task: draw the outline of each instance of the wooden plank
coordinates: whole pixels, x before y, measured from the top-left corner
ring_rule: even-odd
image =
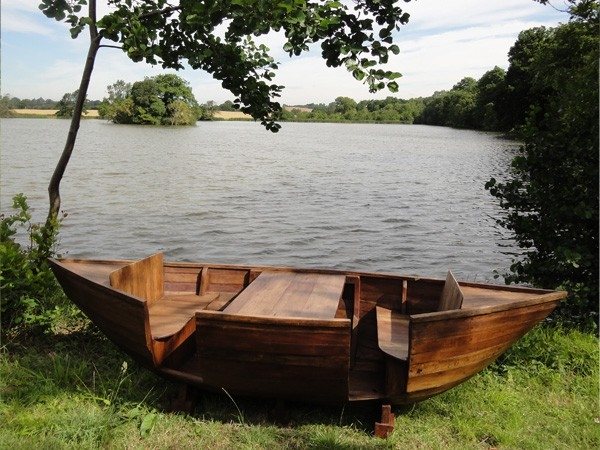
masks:
[[[463,299],[464,297],[462,293],[459,285],[452,273],[448,271],[445,284],[440,298],[438,307],[438,311],[444,311],[460,309],[462,307]]]
[[[133,296],[152,302],[157,300],[162,297],[163,293],[164,278],[163,257],[163,253],[158,253],[149,257],[133,263],[112,272],[109,277],[111,286]]]
[[[425,322],[414,321],[411,315],[409,366],[407,389],[407,393],[412,394],[422,390],[436,393],[449,388],[469,378],[493,361],[513,343],[549,314],[555,307],[555,303],[543,303],[513,310],[508,310],[450,319],[445,321]]]
[[[117,291],[103,284],[98,283],[82,275],[86,270],[79,272],[72,271],[69,262],[64,263],[56,260],[50,260],[50,265],[66,294],[92,321],[108,338],[130,355],[147,366],[153,366],[154,358],[149,330],[146,301]],[[109,275],[108,271],[104,271],[107,282]],[[102,266],[101,269],[114,268],[110,266]]]
[[[402,283],[401,307],[401,313],[404,314],[408,314],[408,304],[407,300],[408,284],[407,280],[403,280]]]
[[[193,318],[196,311],[202,310],[220,295],[217,293],[199,296],[194,294],[182,295],[172,295],[163,297],[160,301],[155,302],[149,306],[149,322],[151,334],[154,339],[163,339],[178,332]]]
[[[196,336],[197,358],[187,367],[188,371],[210,385],[223,388],[230,392],[307,401],[332,402],[346,401],[348,393],[348,378],[350,321],[342,319],[325,320],[269,317],[250,317],[205,311],[196,313]]]
[[[255,316],[270,316],[316,318],[334,318],[338,306],[345,281],[345,277],[340,275],[326,275],[310,273],[280,272],[263,271],[223,312],[233,314]]]
[[[388,355],[401,360],[407,360],[409,352],[409,316],[402,315],[386,308],[376,307],[378,342],[379,348]]]

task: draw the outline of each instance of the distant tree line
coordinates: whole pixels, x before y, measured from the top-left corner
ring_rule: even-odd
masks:
[[[61,100],[56,100],[40,98],[28,99],[22,99],[6,94],[0,97],[0,117],[10,117],[14,116],[13,110],[18,109],[60,110],[66,106],[68,112],[68,104],[73,94],[74,93],[66,93]],[[96,109],[102,101],[98,100],[88,100],[85,105],[85,109]]]
[[[381,100],[365,100],[358,102],[348,97],[339,97],[329,104],[309,104],[299,108],[288,107],[281,112],[281,120],[288,121],[331,122],[360,122],[399,123],[414,123],[416,118],[422,113],[424,106],[423,99],[415,99],[405,100],[391,97]]]

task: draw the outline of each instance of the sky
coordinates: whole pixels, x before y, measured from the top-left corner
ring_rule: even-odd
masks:
[[[449,89],[464,76],[478,77],[495,66],[508,67],[507,53],[521,31],[535,26],[552,26],[568,21],[568,15],[557,10],[565,8],[561,0],[553,0],[554,7],[541,5],[531,0],[414,0],[409,3],[400,2],[399,6],[410,14],[410,21],[393,36],[401,51],[399,55],[391,57],[385,68],[402,73],[397,94],[384,91],[370,95],[367,86],[357,81],[343,68],[327,68],[317,47],[300,57],[291,58],[282,50],[283,40],[280,34],[263,38],[280,66],[275,82],[286,86],[280,101],[285,104],[328,103],[340,95],[358,99],[384,98],[389,95],[406,98],[430,95],[439,90]],[[64,93],[74,91],[79,83],[88,45],[88,34],[84,31],[77,40],[71,40],[67,25],[46,18],[38,8],[39,0],[1,0],[1,93],[23,98],[42,98],[60,99]],[[106,87],[119,79],[130,82],[165,72],[161,67],[132,62],[118,49],[102,48],[98,55],[88,94],[88,99],[101,99],[106,96]],[[232,100],[233,96],[208,74],[202,71],[187,69],[177,73],[189,82],[198,102]],[[105,0],[98,0],[100,15],[107,9]]]

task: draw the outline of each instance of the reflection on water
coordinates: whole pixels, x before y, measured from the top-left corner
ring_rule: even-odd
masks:
[[[162,249],[169,259],[316,267],[329,267],[440,276],[450,267],[461,278],[490,280],[494,269],[505,269],[510,263],[513,244],[493,222],[500,210],[483,186],[491,176],[499,177],[507,170],[515,144],[490,134],[428,126],[331,124],[285,124],[277,135],[264,130],[260,125],[248,122],[200,123],[194,128],[160,128],[117,125],[91,120],[82,123],[77,146],[62,183],[63,208],[69,213],[62,230],[61,249],[70,257],[138,258]],[[13,193],[26,192],[40,221],[46,214],[46,186],[63,145],[69,122],[44,119],[2,119],[1,208],[8,210]]]

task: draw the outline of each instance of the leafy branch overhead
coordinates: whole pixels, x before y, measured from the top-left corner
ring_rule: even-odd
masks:
[[[323,57],[327,65],[333,67],[345,66],[356,79],[367,84],[372,93],[386,87],[393,92],[397,92],[399,73],[381,69],[380,65],[387,63],[390,53],[399,54],[399,47],[393,43],[392,33],[408,22],[409,15],[396,5],[397,0],[356,0],[352,2],[332,0],[318,1],[296,0],[183,0],[171,3],[164,0],[107,0],[112,11],[96,22],[93,14],[87,14],[82,8],[88,4],[88,0],[42,0],[40,8],[46,16],[69,23],[74,39],[87,26],[91,25],[98,28],[98,39],[107,39],[118,43],[131,60],[161,65],[165,68],[182,69],[187,62],[192,68],[205,70],[236,96],[236,104],[242,111],[251,115],[272,131],[280,129],[275,120],[281,112],[281,106],[276,100],[284,87],[273,82],[278,65],[265,45],[255,43],[254,38],[273,32],[282,33],[285,37],[284,50],[291,56],[297,56],[309,50],[311,44],[320,43]]]

